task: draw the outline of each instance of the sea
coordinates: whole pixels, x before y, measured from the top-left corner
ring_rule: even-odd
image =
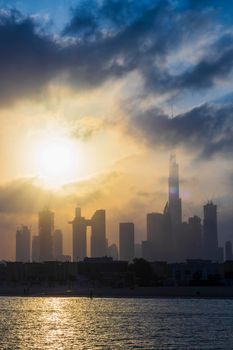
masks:
[[[106,350],[149,349],[189,349],[221,349],[228,350],[233,349],[233,299],[180,299],[176,298],[164,299],[103,298],[59,297],[0,297],[0,350],[32,349],[51,350],[76,349],[89,350],[102,349]]]

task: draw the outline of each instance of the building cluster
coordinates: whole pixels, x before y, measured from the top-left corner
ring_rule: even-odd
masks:
[[[23,226],[17,229],[16,234],[16,262],[29,262],[62,261],[71,261],[71,257],[68,255],[63,255],[63,237],[62,232],[59,228],[54,230],[54,213],[47,208],[46,207],[43,211],[39,212],[39,219],[38,230],[39,234],[32,236],[32,243],[31,240],[31,232],[29,226]]]
[[[133,288],[139,286],[143,287],[162,286],[233,286],[233,261],[227,261],[223,263],[214,263],[209,260],[190,260],[180,263],[154,262],[148,262],[142,258],[136,259],[130,264],[126,261],[117,261],[109,257],[101,258],[85,258],[81,261],[75,262],[70,262],[50,261],[42,263],[0,262],[0,285],[6,293],[8,287],[14,287],[9,293],[15,293],[15,288],[27,287],[33,294],[33,289],[40,291],[42,287],[57,287],[68,286],[69,289],[74,289],[94,287],[115,287],[113,288],[128,287]],[[22,293],[21,288],[18,292]]]
[[[142,256],[149,261],[158,261],[179,262],[186,261],[186,259],[203,259],[210,260],[214,262],[224,262],[224,249],[218,245],[218,238],[217,206],[210,201],[204,207],[203,223],[198,216],[189,217],[188,222],[182,222],[182,201],[179,194],[179,167],[176,161],[176,157],[172,153],[170,160],[168,186],[169,190],[168,200],[163,213],[151,213],[147,214],[147,240],[142,242]],[[225,247],[225,260],[232,260],[232,246],[229,240]]]
[[[170,160],[168,186],[168,201],[165,206],[163,213],[151,213],[147,214],[147,239],[140,244],[135,244],[134,233],[134,223],[128,222],[119,224],[119,252],[116,244],[108,245],[106,234],[106,215],[105,210],[101,209],[96,211],[92,217],[87,219],[82,214],[80,208],[76,208],[74,219],[71,221],[73,238],[72,243],[72,262],[81,261],[87,256],[87,229],[91,227],[90,248],[90,256],[93,258],[100,258],[105,256],[109,256],[116,260],[127,261],[131,261],[136,257],[142,257],[149,262],[160,261],[165,261],[171,263],[177,262],[178,263],[191,259],[207,260],[220,263],[224,261],[224,249],[219,247],[218,240],[217,206],[210,201],[204,207],[204,217],[203,221],[197,216],[190,217],[187,222],[182,222],[182,202],[179,192],[179,167],[176,161],[175,154],[171,154]],[[63,242],[61,230],[54,230],[54,213],[46,207],[39,215],[38,235],[32,238],[32,252],[30,252],[31,244],[31,237],[30,230],[26,225],[16,231],[16,261],[22,262],[71,261],[71,257],[63,254]],[[233,260],[231,240],[225,243],[225,260]]]

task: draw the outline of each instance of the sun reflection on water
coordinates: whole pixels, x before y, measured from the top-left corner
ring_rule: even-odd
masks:
[[[201,349],[203,344],[210,349],[213,338],[217,349],[233,348],[233,336],[229,337],[233,332],[233,300],[212,300],[146,299],[105,299],[71,298],[50,297],[8,298],[0,297],[0,350],[30,350],[34,349],[43,350],[100,350],[157,349],[190,349],[194,343],[196,349]],[[218,334],[221,327],[221,338]]]

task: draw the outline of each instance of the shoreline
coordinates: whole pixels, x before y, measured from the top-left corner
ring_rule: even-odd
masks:
[[[105,287],[87,288],[74,288],[46,287],[42,288],[34,287],[27,288],[23,287],[8,287],[0,288],[0,297],[78,297],[99,298],[178,298],[233,298],[233,287],[218,286],[214,287],[204,286],[178,286],[174,287],[137,287],[133,289],[127,288],[109,288]]]

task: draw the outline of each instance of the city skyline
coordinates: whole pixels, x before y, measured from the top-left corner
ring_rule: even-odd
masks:
[[[0,349],[121,349],[128,350],[137,349],[233,349],[233,58],[233,0],[0,0],[0,298]]]
[[[32,252],[30,256],[30,232],[26,225],[16,231],[16,261],[20,262],[71,261],[75,262],[84,260],[88,257],[95,258],[111,257],[116,260],[124,260],[132,262],[137,255],[150,262],[161,261],[172,263],[179,262],[184,262],[190,259],[207,260],[220,263],[232,256],[232,241],[224,242],[225,249],[219,245],[219,237],[217,205],[210,201],[203,205],[203,220],[194,213],[185,223],[182,217],[182,199],[180,195],[180,186],[179,165],[176,159],[176,155],[174,151],[170,155],[169,164],[168,187],[167,200],[163,212],[157,212],[147,213],[146,240],[142,240],[138,245],[138,251],[136,255],[135,226],[133,222],[119,222],[118,242],[108,245],[108,233],[106,229],[106,209],[97,209],[89,219],[83,216],[81,208],[76,207],[74,220],[68,222],[72,227],[72,250],[69,255],[65,255],[63,249],[63,235],[60,229],[55,228],[55,214],[46,207],[38,213],[38,235],[32,237]],[[90,235],[87,233],[90,226]]]
[[[64,251],[68,254],[72,249],[71,225],[67,229],[67,221],[72,220],[74,209],[78,202],[85,217],[90,218],[97,208],[108,208],[107,232],[110,246],[117,240],[119,222],[135,222],[135,243],[146,239],[146,226],[145,213],[156,212],[162,213],[167,199],[167,168],[169,155],[175,148],[180,166],[180,194],[183,204],[183,218],[187,221],[193,212],[203,218],[202,205],[211,199],[218,206],[219,220],[220,244],[232,239],[233,213],[232,178],[232,67],[231,2],[205,1],[202,5],[190,0],[175,1],[171,0],[156,1],[90,0],[59,0],[59,6],[53,1],[40,2],[0,0],[0,37],[2,52],[0,63],[0,74],[3,88],[0,99],[1,125],[0,161],[2,165],[0,179],[0,259],[13,259],[15,255],[14,237],[16,228],[26,222],[32,229],[32,235],[37,234],[37,213],[47,205],[56,212],[57,227],[62,230]]]

